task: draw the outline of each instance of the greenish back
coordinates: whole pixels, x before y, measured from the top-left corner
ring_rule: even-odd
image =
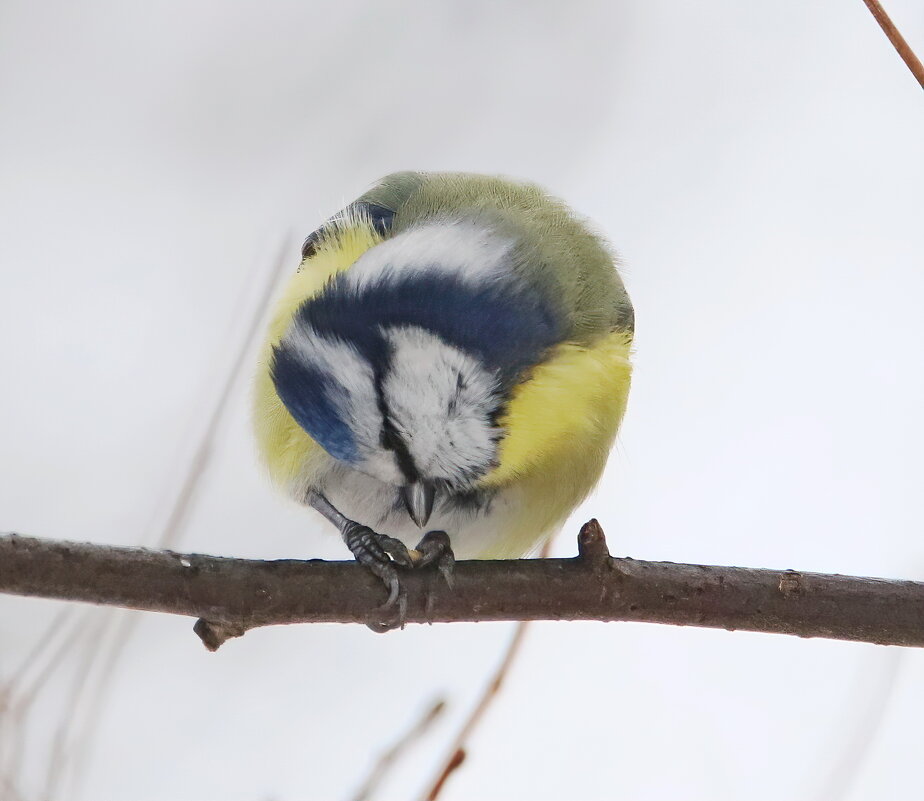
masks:
[[[614,329],[632,330],[634,326],[633,308],[614,263],[614,257],[601,238],[596,235],[560,201],[550,197],[538,186],[497,177],[462,173],[428,173],[400,172],[388,176],[358,200],[379,205],[396,212],[391,231],[395,234],[424,220],[460,216],[483,221],[508,234],[516,243],[514,269],[548,297],[555,299],[569,326],[568,339],[580,343],[589,342]]]

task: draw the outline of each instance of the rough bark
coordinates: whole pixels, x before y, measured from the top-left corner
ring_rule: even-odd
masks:
[[[406,571],[402,579],[407,591],[407,623],[435,623],[461,621],[568,620],[631,621],[752,631],[919,647],[924,645],[924,583],[815,573],[656,562],[610,557],[600,525],[591,520],[579,533],[579,556],[570,558],[459,562],[452,590],[434,570]],[[197,617],[196,632],[210,650],[256,626],[301,623],[373,623],[383,618],[379,608],[387,594],[381,582],[356,563],[294,560],[259,561],[46,540],[15,535],[0,536],[0,592],[98,604]]]

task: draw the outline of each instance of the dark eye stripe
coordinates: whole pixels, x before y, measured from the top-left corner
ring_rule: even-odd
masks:
[[[419,473],[405,442],[388,416],[386,412],[383,416],[383,426],[380,440],[383,447],[394,452],[399,468],[408,483],[416,482],[419,478]]]
[[[395,454],[397,464],[407,483],[412,483],[418,480],[420,475],[418,470],[404,440],[391,419],[390,412],[384,396],[383,384],[384,374],[391,362],[391,351],[387,350],[380,369],[375,370],[374,379],[377,403],[383,422],[380,437],[380,444]]]

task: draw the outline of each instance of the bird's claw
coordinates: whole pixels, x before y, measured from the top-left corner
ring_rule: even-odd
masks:
[[[453,574],[455,559],[448,534],[444,531],[436,530],[427,533],[418,544],[413,553],[415,568],[424,567],[434,563],[446,582],[447,586],[451,589],[454,583]]]
[[[401,541],[386,535],[379,534],[368,527],[350,521],[345,527],[343,533],[344,541],[358,562],[367,566],[374,571],[375,566],[386,565],[390,566],[394,563],[408,567],[413,566],[413,561],[407,548]]]
[[[374,630],[383,631],[403,627],[406,619],[407,607],[406,594],[400,582],[396,565],[411,567],[413,563],[410,553],[404,544],[397,539],[377,533],[368,527],[351,521],[343,530],[343,539],[357,561],[382,580],[389,594],[385,604],[380,608],[381,612],[397,612],[386,620],[371,622],[367,625]]]
[[[377,533],[370,528],[351,521],[343,530],[343,539],[357,561],[382,580],[389,592],[388,599],[378,612],[388,614],[384,619],[367,622],[367,626],[375,632],[384,632],[404,627],[407,616],[407,595],[400,581],[397,566],[417,569],[434,563],[449,587],[453,588],[453,572],[455,560],[448,535],[443,531],[429,531],[412,552],[398,539]]]
[[[407,618],[407,596],[396,575],[394,582],[390,587],[390,593],[388,601],[377,610],[382,616],[380,619],[368,620],[366,624],[369,629],[378,633],[384,633],[396,629],[403,629]]]

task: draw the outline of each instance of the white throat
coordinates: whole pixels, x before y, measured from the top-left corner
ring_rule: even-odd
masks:
[[[469,485],[494,465],[499,432],[492,419],[499,402],[499,391],[495,377],[476,359],[433,334],[420,328],[408,326],[388,329],[383,332],[392,347],[391,365],[382,386],[383,397],[393,424],[404,440],[416,467],[423,478],[446,480],[460,488]]]

